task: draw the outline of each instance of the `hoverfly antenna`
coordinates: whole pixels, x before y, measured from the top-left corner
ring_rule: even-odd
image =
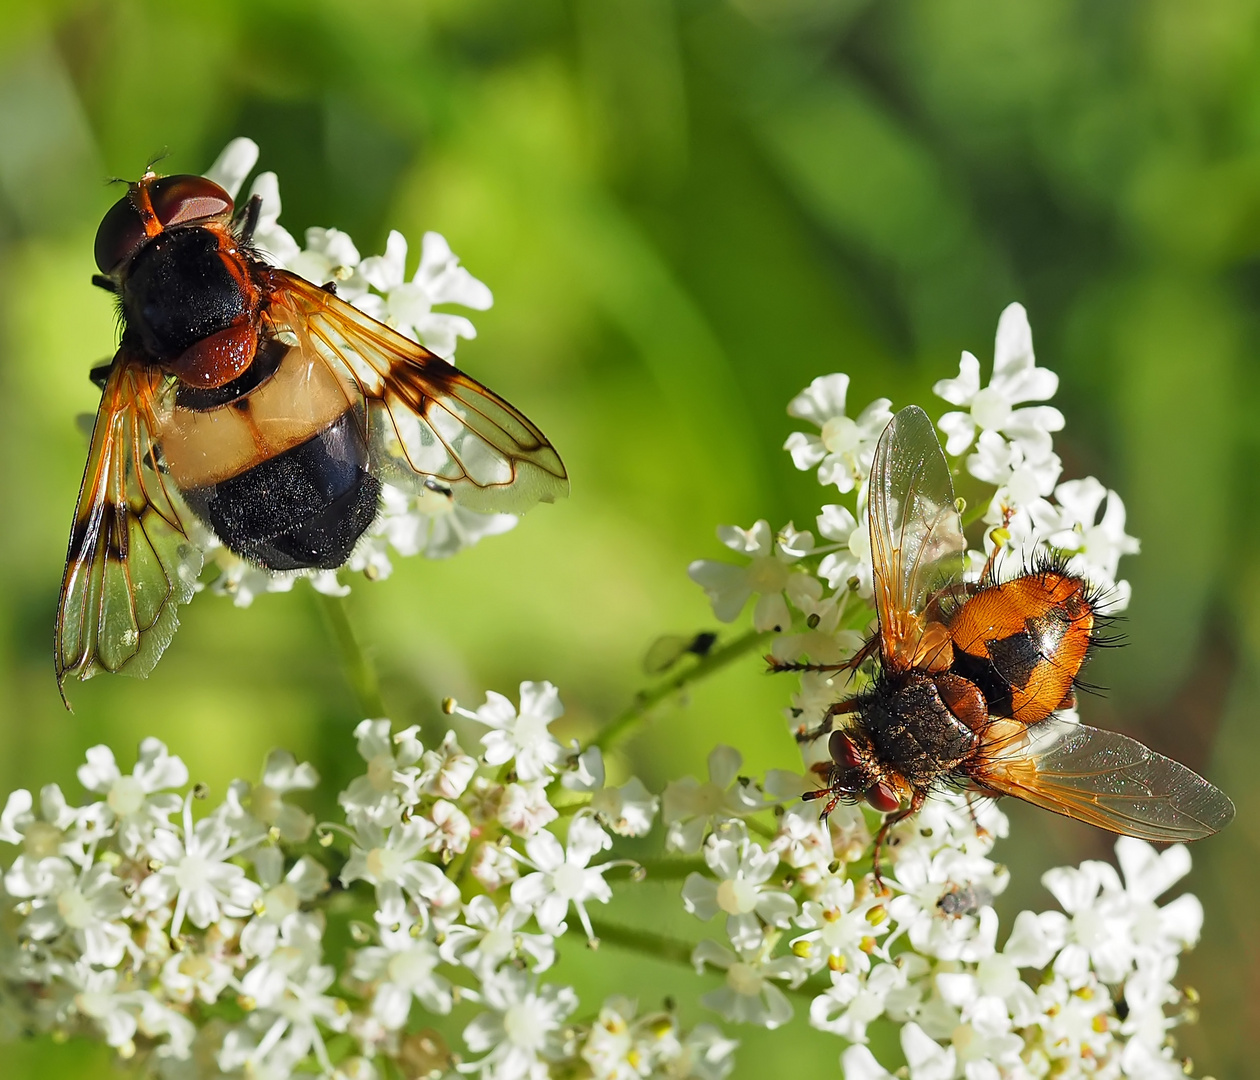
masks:
[[[155,170],[155,166],[170,155],[170,151],[168,147],[160,150],[151,155],[147,161],[144,172],[145,176],[153,175]]]

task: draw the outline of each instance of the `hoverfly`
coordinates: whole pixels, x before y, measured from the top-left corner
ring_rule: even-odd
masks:
[[[1157,841],[1188,841],[1212,835],[1232,819],[1235,807],[1223,792],[1184,766],[1123,735],[1071,722],[1055,714],[1074,705],[1074,685],[1099,628],[1098,593],[1060,562],[1048,561],[1007,582],[997,583],[992,557],[976,583],[963,581],[964,536],[947,465],[931,420],[914,405],[895,414],[877,444],[869,483],[869,524],[878,630],[850,660],[836,665],[776,664],[776,669],[840,671],[877,658],[875,681],[861,693],[832,704],[817,732],[802,733],[802,740],[829,734],[830,761],[814,766],[828,786],[804,794],[806,800],[827,799],[823,819],[841,802],[865,801],[887,815],[875,842],[874,869],[878,881],[880,852],[891,826],[918,811],[931,790],[950,783],[982,797],[1011,795],[1060,814],[1115,832]],[[830,730],[839,715],[851,718],[845,726]]]
[[[157,176],[151,170],[108,210],[96,234],[94,283],[118,297],[121,343],[110,365],[92,373],[103,391],[73,523],[56,621],[55,658],[59,690],[71,674],[83,680],[101,671],[146,675],[177,629],[177,607],[191,598],[203,555],[189,536],[193,516],[240,556],[273,571],[340,567],[377,514],[382,480],[416,492],[434,489],[474,510],[517,512],[568,493],[564,464],[544,435],[511,405],[436,355],[338,298],[332,285],[320,287],[263,261],[250,244],[262,204],[256,196],[237,212],[230,195],[212,180],[192,175]]]

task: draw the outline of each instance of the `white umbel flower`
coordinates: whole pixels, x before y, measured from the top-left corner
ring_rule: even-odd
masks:
[[[692,872],[683,885],[682,896],[685,909],[705,921],[724,911],[726,915],[726,931],[733,945],[740,950],[755,950],[761,942],[763,924],[786,928],[797,911],[797,904],[788,894],[767,884],[779,863],[778,855],[751,842],[742,826],[733,825],[710,835],[704,847],[704,859],[715,878]]]
[[[462,1064],[457,1068],[464,1073],[479,1073],[484,1080],[545,1080],[551,1074],[545,1062],[563,1057],[568,1050],[563,1029],[565,1021],[577,1007],[578,999],[572,987],[538,986],[528,973],[506,968],[487,977],[483,984],[483,1002],[490,1008],[479,1015],[464,1029],[463,1038],[472,1053],[485,1055],[478,1060]]]
[[[773,980],[798,985],[805,975],[804,965],[795,957],[767,958],[765,949],[733,951],[707,938],[696,946],[692,954],[692,963],[698,973],[703,973],[705,965],[709,965],[727,972],[723,987],[702,996],[700,1002],[729,1020],[775,1029],[790,1020],[793,1014],[792,1006]]]
[[[824,485],[834,485],[843,494],[862,484],[869,476],[876,443],[892,416],[889,399],[880,398],[869,404],[855,419],[845,415],[849,376],[840,373],[815,378],[809,386],[791,401],[787,409],[789,416],[810,421],[820,428],[818,435],[796,432],[789,436],[784,448],[789,451],[797,468],[803,471],[818,466],[818,481]]]
[[[463,268],[444,238],[436,232],[426,232],[423,237],[420,263],[411,281],[404,280],[408,241],[399,232],[391,230],[384,255],[364,259],[359,268],[363,276],[381,295],[367,294],[355,303],[369,315],[421,343],[442,358],[452,360],[459,338],[473,339],[477,333],[471,322],[463,316],[431,310],[436,305],[453,303],[476,310],[485,310],[492,306],[493,298],[489,288]]]
[[[1019,444],[1027,461],[1041,461],[1051,452],[1052,434],[1064,428],[1063,414],[1053,406],[1014,407],[1026,402],[1048,400],[1058,391],[1058,375],[1035,364],[1031,332],[1024,307],[1015,302],[1002,311],[996,336],[993,375],[988,386],[981,388],[979,360],[969,352],[962,353],[959,377],[937,381],[932,390],[949,403],[967,410],[945,413],[938,425],[947,436],[946,451],[954,457],[964,452],[973,442],[977,431],[998,433],[1013,443]]]
[[[669,783],[662,796],[663,818],[667,826],[667,848],[690,854],[698,852],[707,832],[719,822],[753,813],[770,805],[758,787],[737,776],[743,760],[739,752],[729,746],[719,745],[708,756],[709,781],[702,783],[690,776]]]
[[[248,917],[261,891],[258,884],[246,878],[244,869],[229,861],[258,842],[257,837],[238,843],[223,815],[213,815],[193,825],[190,794],[184,801],[183,827],[180,834],[161,828],[147,841],[146,850],[159,869],[141,883],[137,895],[150,911],[175,901],[169,932],[172,939],[179,936],[185,916],[198,928],[205,928],[225,915],[232,917]]]
[[[621,862],[589,866],[592,857],[611,846],[611,840],[588,814],[579,814],[572,821],[564,848],[550,832],[540,832],[526,842],[526,857],[517,857],[536,871],[514,882],[511,888],[512,902],[533,911],[539,925],[546,934],[557,935],[566,930],[565,918],[570,904],[575,908],[588,938],[595,938],[585,904],[591,899],[606,904],[613,894],[603,875]]]
[[[180,808],[180,797],[165,790],[188,783],[188,770],[180,758],[169,753],[165,744],[152,736],[141,741],[137,763],[130,774],[122,774],[109,747],[98,745],[87,750],[87,763],[77,769],[77,776],[85,789],[104,796],[107,822],[112,821],[119,834],[122,850],[129,855],[135,855],[158,827],[167,827],[169,816]]]
[[[507,697],[492,691],[488,692],[485,703],[475,712],[457,708],[456,712],[492,729],[481,738],[487,764],[498,766],[514,760],[514,770],[519,778],[526,781],[536,780],[556,771],[564,749],[549,730],[549,725],[564,713],[558,690],[552,683],[545,682],[525,682],[520,685],[520,704],[519,711]]]
[[[688,575],[704,589],[710,600],[715,617],[724,622],[733,622],[751,597],[758,596],[753,615],[753,627],[759,631],[785,631],[792,623],[787,601],[821,591],[818,581],[794,565],[813,551],[814,539],[809,531],[799,532],[790,524],[776,536],[764,518],[747,530],[736,526],[722,526],[717,530],[719,539],[730,549],[751,559],[747,565],[739,565],[711,560],[695,560],[688,568]]]

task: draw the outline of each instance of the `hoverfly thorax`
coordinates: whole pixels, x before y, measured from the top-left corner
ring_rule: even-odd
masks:
[[[150,360],[192,387],[209,388],[221,386],[240,376],[252,362],[257,344],[256,317],[258,290],[251,282],[240,242],[230,229],[234,203],[224,188],[202,177],[183,175],[160,177],[150,174],[130,186],[127,193],[108,211],[97,232],[95,251],[98,268],[114,283],[120,299],[126,338]]]

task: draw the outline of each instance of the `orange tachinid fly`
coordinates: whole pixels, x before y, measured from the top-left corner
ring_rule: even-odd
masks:
[[[948,468],[931,420],[913,405],[898,412],[882,434],[874,455],[869,492],[869,525],[878,629],[853,658],[838,665],[776,664],[776,670],[845,670],[874,657],[878,666],[870,687],[830,706],[819,729],[801,738],[829,737],[830,762],[816,766],[827,785],[803,797],[827,800],[824,817],[840,802],[866,801],[887,816],[875,842],[875,873],[878,878],[880,850],[892,825],[919,810],[930,791],[949,784],[982,797],[1008,795],[1111,831],[1155,841],[1189,841],[1212,835],[1233,819],[1234,805],[1224,793],[1188,768],[1123,735],[1069,721],[1057,713],[1074,705],[1074,684],[1099,630],[1098,596],[1087,581],[1051,559],[1006,582],[996,581],[992,557],[977,583],[963,581],[965,541]]]

